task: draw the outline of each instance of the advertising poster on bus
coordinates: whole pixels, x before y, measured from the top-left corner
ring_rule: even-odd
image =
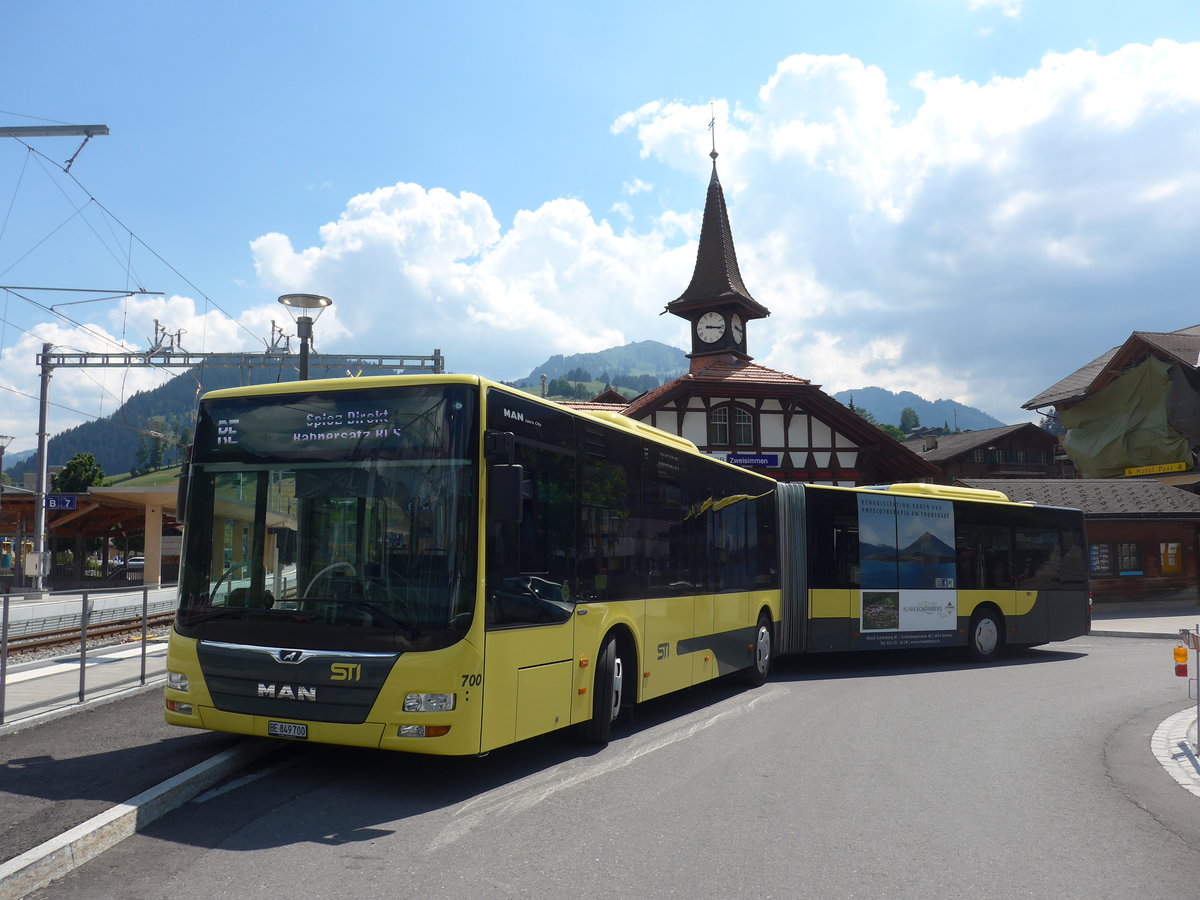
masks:
[[[875,646],[925,646],[951,641],[957,620],[955,533],[952,503],[944,500],[864,494],[858,497],[861,601],[861,634],[864,641]]]

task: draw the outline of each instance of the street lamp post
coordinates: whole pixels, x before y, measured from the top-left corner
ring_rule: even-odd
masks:
[[[330,298],[314,294],[297,293],[278,296],[278,302],[286,308],[297,326],[297,336],[300,340],[299,380],[307,380],[309,372],[309,344],[313,336],[313,324],[322,311],[334,303]],[[316,310],[315,316],[307,314],[312,310]]]

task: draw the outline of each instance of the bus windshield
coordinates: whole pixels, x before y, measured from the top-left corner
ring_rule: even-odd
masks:
[[[257,416],[266,422],[273,398],[255,397],[251,412],[202,407],[189,490],[185,546],[176,629],[187,637],[264,646],[372,652],[436,649],[462,638],[471,622],[475,596],[476,468],[468,435],[473,433],[464,405],[420,390],[406,398],[402,388],[377,399],[374,406],[392,422],[419,414],[420,426],[379,428],[381,445],[364,449],[361,438],[343,453],[332,453],[328,441],[320,441],[320,461],[307,462],[302,447],[276,463],[248,431]],[[206,453],[205,433],[220,434],[212,417],[237,420],[242,437],[235,452],[222,443]],[[326,401],[331,394],[307,400],[326,422],[339,418]],[[287,415],[296,415],[297,397],[286,395]],[[393,429],[404,434],[402,442],[383,440]],[[297,435],[310,442],[326,432],[309,431]],[[239,463],[229,459],[231,452],[247,457]],[[446,436],[446,429],[464,431],[456,437]]]

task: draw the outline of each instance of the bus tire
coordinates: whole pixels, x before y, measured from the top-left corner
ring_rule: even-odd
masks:
[[[623,697],[623,663],[618,651],[616,638],[610,634],[605,639],[598,655],[592,691],[593,704],[592,718],[582,724],[581,736],[588,743],[603,746],[609,743],[612,725],[619,715]]]
[[[969,656],[974,662],[992,662],[1000,656],[1004,648],[1004,624],[1002,615],[992,606],[984,606],[977,609],[972,615],[968,631],[968,643],[967,648]]]
[[[772,642],[771,621],[766,613],[761,613],[754,631],[753,641],[749,648],[751,655],[751,665],[742,671],[742,679],[751,686],[755,687],[763,685],[769,676],[773,650]]]

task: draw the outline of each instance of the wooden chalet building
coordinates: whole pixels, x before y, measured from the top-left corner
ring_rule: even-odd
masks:
[[[1153,476],[1169,484],[1200,486],[1200,334],[1199,325],[1170,332],[1133,332],[1124,343],[1105,352],[1022,405],[1026,409],[1044,412],[1051,408],[1066,431],[1061,445],[1084,477],[1097,478]]]
[[[1035,424],[1027,423],[949,434],[926,434],[906,440],[905,445],[941,469],[936,481],[951,485],[958,479],[985,478],[1074,478],[1074,470],[1069,460],[1062,452],[1057,438]]]
[[[806,379],[754,364],[747,348],[748,324],[771,313],[747,291],[738,267],[723,191],[717,175],[715,150],[695,266],[689,287],[664,310],[689,321],[691,334],[690,370],[686,374],[640,396],[624,406],[595,402],[570,405],[585,409],[618,409],[626,415],[691,440],[702,451],[782,480],[849,486],[904,481],[927,481],[937,476],[937,467],[874,426]]]

